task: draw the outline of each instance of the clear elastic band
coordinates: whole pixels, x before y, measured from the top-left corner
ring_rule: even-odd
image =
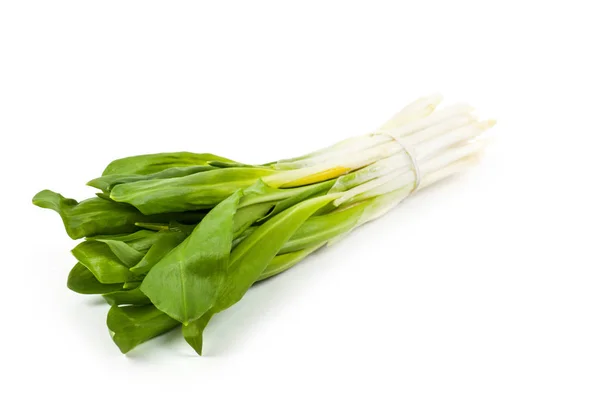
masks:
[[[381,130],[374,133],[385,135],[389,137],[402,147],[402,148],[409,158],[411,163],[411,168],[415,175],[415,180],[413,188],[411,191],[411,193],[415,191],[419,188],[421,181],[421,175],[414,148],[406,143],[402,140],[394,136],[386,130]]]

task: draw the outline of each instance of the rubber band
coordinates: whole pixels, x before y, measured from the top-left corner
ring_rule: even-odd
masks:
[[[378,131],[374,133],[385,135],[389,137],[393,140],[400,145],[409,158],[411,163],[412,169],[415,175],[415,180],[413,188],[411,191],[411,193],[417,190],[421,183],[421,175],[416,156],[415,151],[413,147],[408,145],[403,141],[394,136],[387,131]]]

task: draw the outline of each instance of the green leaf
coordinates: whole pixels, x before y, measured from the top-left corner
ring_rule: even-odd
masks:
[[[304,201],[286,210],[269,220],[258,228],[232,251],[226,278],[223,282],[222,289],[219,293],[219,298],[212,312],[219,312],[231,306],[241,299],[252,284],[256,281],[284,244],[294,233],[313,213],[340,195],[332,194]]]
[[[112,306],[108,312],[107,321],[108,328],[112,335],[112,339],[119,348],[122,353],[126,353],[138,345],[155,337],[165,333],[178,326],[179,322],[171,318],[151,305],[144,306]]]
[[[328,241],[353,229],[358,223],[366,209],[372,203],[368,201],[355,204],[345,209],[336,211],[323,215],[313,216],[306,221],[290,238],[280,250],[279,254],[283,254],[300,250],[311,247],[320,243]]]
[[[148,273],[152,267],[183,241],[187,236],[186,234],[181,232],[166,231],[164,232],[157,232],[156,234],[159,238],[147,252],[141,260],[129,270],[136,275],[144,275]]]
[[[129,271],[128,267],[121,262],[111,250],[107,244],[97,241],[84,241],[75,247],[72,251],[73,254],[79,262],[87,267],[100,282],[106,284],[126,282],[133,279],[133,274]]]
[[[130,268],[134,266],[144,257],[144,253],[136,250],[131,246],[123,241],[102,239],[98,241],[106,244],[112,252],[126,267]]]
[[[261,222],[272,217],[289,208],[297,204],[310,198],[317,197],[326,194],[335,181],[332,180],[295,189],[292,189],[295,192],[287,198],[277,203],[270,213],[261,218],[258,222]],[[290,191],[290,189],[283,189],[287,191]]]
[[[99,294],[108,293],[120,290],[123,286],[120,284],[104,284],[98,281],[94,275],[81,263],[77,263],[70,271],[67,282],[67,287],[73,291],[82,294]]]
[[[134,223],[145,219],[139,211],[126,204],[121,204],[99,198],[92,198],[79,203],[73,199],[69,199],[49,190],[44,190],[34,196],[33,203],[39,207],[51,209],[59,213],[69,236],[74,239],[90,236],[105,234],[112,234],[133,232],[139,229]]]
[[[123,284],[123,289],[128,290],[134,289],[138,288],[141,284],[142,281],[140,280],[134,280],[132,281],[128,281]]]
[[[151,269],[141,285],[141,289],[151,300],[156,307],[182,323],[186,324],[198,318],[211,308],[216,300],[217,294],[226,273],[233,236],[234,215],[242,192],[237,192],[219,204],[205,217],[188,238],[162,259]]]
[[[227,168],[202,172],[183,177],[166,179],[157,179],[121,184],[114,187],[111,192],[111,198],[116,201],[131,204],[146,215],[210,208],[222,201],[239,189],[243,189],[251,185],[259,178],[275,173],[275,170],[260,168]]]
[[[109,305],[146,305],[151,303],[148,297],[143,294],[139,288],[128,290],[121,290],[108,293],[102,295]]]
[[[255,184],[245,189],[235,219],[236,224],[234,237],[245,235],[245,231],[252,223],[256,222],[260,223],[286,209],[309,198],[318,196],[326,193],[335,181],[324,182],[298,188],[288,189],[279,189],[271,187],[263,182],[262,180],[258,180]]]
[[[263,271],[257,280],[258,281],[266,279],[283,272],[294,266],[296,264],[301,261],[310,254],[322,247],[326,243],[325,241],[313,246],[302,250],[276,256]]]
[[[146,230],[141,230],[136,232],[129,234],[102,235],[86,238],[86,240],[109,241],[120,241],[126,243],[131,246],[134,250],[142,251],[146,250],[151,247],[156,240],[155,232],[150,231]]]
[[[232,251],[226,273],[218,284],[217,289],[208,294],[202,293],[204,300],[200,315],[184,324],[184,336],[186,340],[195,350],[198,354],[202,354],[202,334],[212,315],[229,307],[241,299],[248,289],[254,283],[273,260],[281,247],[293,234],[313,213],[339,196],[335,194],[308,200],[294,206],[274,217],[258,228]],[[290,256],[273,266],[272,275],[287,265],[288,268],[307,254],[298,255],[297,260]],[[206,286],[214,280],[211,275],[197,276],[199,282],[197,287],[203,286],[200,282],[204,281]]]
[[[68,199],[57,193],[49,190],[43,190],[34,196],[33,204],[40,207],[55,210],[61,217],[67,234],[73,239],[92,236],[131,233],[141,229],[135,223],[152,222],[167,222],[175,221],[183,223],[197,223],[205,216],[203,212],[172,213],[149,216],[144,215],[130,205],[96,197],[79,202],[73,199]]]
[[[238,209],[235,215],[234,220],[234,238],[243,235],[246,230],[255,222],[265,216],[273,207],[274,203],[260,203],[244,207]]]
[[[199,318],[191,322],[187,325],[183,326],[182,330],[184,338],[189,345],[195,350],[198,355],[202,355],[203,341],[203,334],[204,330],[208,324],[213,315],[211,312],[207,312]]]
[[[195,165],[197,166],[181,167],[176,167],[170,168],[151,174],[120,174],[104,175],[88,182],[87,185],[101,190],[104,192],[109,192],[115,186],[119,184],[154,179],[164,179],[185,176],[200,172],[211,170],[216,168],[216,167],[205,165]]]
[[[234,161],[208,153],[173,152],[171,153],[162,153],[142,155],[135,156],[118,159],[110,163],[103,172],[102,176],[120,174],[128,175],[139,174],[143,175],[155,173],[171,168],[175,168],[205,165],[212,161],[220,161],[228,163],[235,163]]]
[[[287,207],[279,206],[281,211],[299,202],[314,196],[319,193],[329,190],[335,182],[335,180],[327,181],[295,188],[281,189],[272,187],[267,184],[261,179],[260,179],[244,190],[244,196],[240,202],[239,208],[255,204],[271,202],[287,202]]]

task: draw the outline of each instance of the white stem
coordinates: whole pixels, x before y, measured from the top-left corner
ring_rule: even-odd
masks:
[[[335,178],[352,171],[356,172],[339,178],[331,192],[345,192],[343,196],[335,202],[339,205],[364,193],[378,192],[379,187],[398,188],[400,183],[408,184],[415,177],[411,167],[413,161],[405,151],[411,152],[422,171],[421,178],[425,177],[426,165],[434,165],[433,170],[439,169],[454,160],[462,147],[458,145],[478,136],[485,130],[493,125],[494,121],[478,122],[471,113],[472,108],[467,105],[459,104],[431,113],[440,100],[440,96],[435,95],[419,99],[406,107],[383,126],[394,128],[345,140],[311,155],[277,163],[275,167],[281,172],[264,178],[266,183],[279,187],[302,185],[328,177]]]
[[[410,159],[405,155],[404,161],[399,163],[397,168],[391,172],[386,174],[382,174],[378,177],[355,187],[345,192],[343,196],[334,201],[334,205],[338,206],[350,200],[356,201],[384,194],[401,188],[407,186],[412,190],[415,184],[416,174],[410,167]],[[485,144],[485,141],[474,141],[472,142],[465,142],[459,145],[451,147],[433,158],[426,160],[417,160],[422,182],[427,180],[427,175],[435,173],[450,164],[458,160],[476,153],[480,151]]]
[[[415,150],[419,157],[426,158],[448,147],[477,136],[487,129],[491,127],[495,124],[495,121],[491,120],[490,121],[474,122],[460,128],[451,131],[446,134],[423,143],[416,147]]]
[[[409,196],[412,192],[412,187],[407,185],[399,189],[385,191],[381,194],[390,194],[395,193],[391,198],[387,199],[383,203],[377,204],[373,207],[366,209],[357,223],[352,229],[354,229],[368,222],[378,218],[384,215]],[[452,175],[459,173],[475,164],[478,160],[476,155],[472,155],[468,157],[463,158],[448,165],[441,169],[429,174],[422,180],[418,190],[420,190],[438,181],[446,178]],[[342,239],[344,237],[338,237],[327,243],[329,245]]]
[[[363,152],[384,145],[389,145],[393,138],[405,138],[413,145],[442,134],[448,131],[464,125],[474,119],[469,113],[473,109],[469,106],[460,104],[448,107],[442,110],[429,115],[441,100],[441,96],[433,95],[418,100],[406,107],[383,126],[388,128],[374,133],[347,139],[334,145],[302,157],[280,161],[275,164],[275,169],[286,170],[299,169],[321,164],[330,165],[330,160],[345,160],[354,159]],[[400,150],[400,146],[396,146]]]
[[[475,120],[473,116],[468,114],[459,115],[446,120],[439,124],[430,127],[402,139],[403,143],[414,146],[442,135],[453,130],[467,125],[471,123]]]
[[[389,131],[388,133],[398,138],[405,137],[449,119],[458,115],[464,115],[468,114],[473,110],[471,106],[464,104],[455,104],[432,114],[427,117],[423,118]]]
[[[291,161],[279,162],[275,165],[277,169],[292,169],[303,168],[323,163],[335,158],[349,159],[353,155],[383,144],[392,142],[393,138],[385,136],[381,137],[373,135],[364,135],[351,138],[330,147],[322,153],[316,154],[304,159]]]
[[[440,94],[435,94],[420,98],[405,107],[379,128],[379,130],[389,130],[394,129],[406,124],[430,115],[441,102],[443,98]]]

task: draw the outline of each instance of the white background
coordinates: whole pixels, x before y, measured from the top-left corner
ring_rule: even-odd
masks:
[[[4,368],[0,398],[19,399],[35,395],[65,399],[126,398],[261,398],[544,399],[598,399],[600,395],[600,279],[598,249],[599,96],[598,23],[593,1],[304,1],[300,2],[10,1],[0,2],[0,92],[2,269],[0,362]],[[467,101],[499,122],[493,131],[495,139],[478,168],[418,194],[381,219],[361,228],[336,246],[320,251],[292,270],[250,291],[240,303],[215,318],[205,333],[206,357],[195,357],[176,331],[121,356],[105,328],[106,305],[99,299],[71,293],[64,283],[74,261],[68,250],[73,246],[53,212],[32,207],[31,196],[47,187],[79,200],[94,194],[84,183],[100,174],[109,160],[133,154],[183,150],[214,153],[248,162],[263,162],[300,154],[373,129],[414,98],[438,90],[450,101]]]

